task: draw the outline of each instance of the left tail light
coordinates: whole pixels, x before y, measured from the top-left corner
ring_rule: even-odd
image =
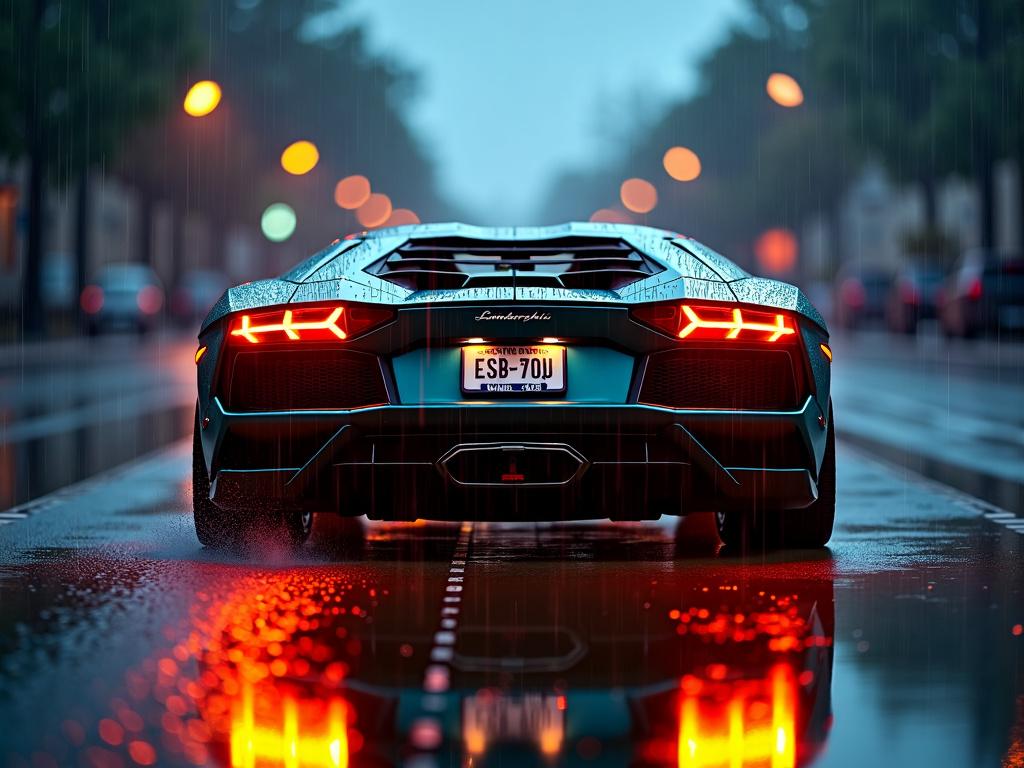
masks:
[[[798,338],[796,321],[789,313],[778,311],[767,311],[729,304],[670,303],[639,306],[633,310],[634,317],[640,322],[681,340],[692,341],[725,341],[779,343],[791,343]]]
[[[363,334],[392,320],[395,313],[390,309],[370,306],[334,303],[336,304],[299,305],[262,312],[236,314],[229,323],[229,339],[234,342],[254,344],[265,342],[289,344],[307,342],[344,341]]]

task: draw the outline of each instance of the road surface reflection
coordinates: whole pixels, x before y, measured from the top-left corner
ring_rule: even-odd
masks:
[[[464,568],[467,598],[446,665],[447,683],[435,686],[425,671],[437,669],[435,619],[445,587],[444,557],[368,569],[362,561],[252,570],[224,564],[195,564],[204,574],[186,621],[172,633],[174,642],[127,673],[125,689],[95,730],[104,744],[92,748],[92,765],[213,763],[239,768],[327,766],[553,764],[788,768],[805,764],[821,751],[831,726],[831,680],[834,625],[831,561],[777,562],[764,567],[710,558],[663,562],[645,559],[617,564],[615,578],[588,565],[552,571],[521,550],[521,558],[508,561],[488,543],[507,540],[508,531],[480,531],[475,555]],[[386,524],[370,529],[362,559],[388,558],[426,531]],[[559,607],[544,620],[511,608],[544,584]],[[610,625],[607,607],[635,603],[644,618],[624,632]],[[410,584],[423,611],[398,595]],[[560,579],[572,579],[573,589],[559,589]]]

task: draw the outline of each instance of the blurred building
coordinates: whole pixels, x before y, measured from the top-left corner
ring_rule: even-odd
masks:
[[[223,233],[207,217],[194,211],[179,216],[166,201],[154,201],[147,225],[139,192],[115,176],[92,173],[89,183],[89,238],[86,282],[104,263],[148,261],[167,288],[173,288],[184,273],[193,270],[211,270],[222,273],[230,281],[239,282],[273,272],[271,248],[255,231],[237,227]],[[71,311],[77,302],[75,264],[77,221],[77,200],[74,186],[65,186],[48,193],[45,223],[46,240],[44,262],[41,269],[41,293],[49,311]],[[0,165],[0,311],[9,318],[18,316],[20,308],[27,223],[26,164]]]
[[[836,240],[841,263],[864,263],[896,269],[906,258],[906,238],[926,228],[924,197],[919,188],[894,186],[881,164],[870,164],[865,167],[844,196],[839,217],[840,237]],[[941,231],[954,240],[957,251],[978,247],[981,241],[980,201],[978,189],[973,182],[960,178],[949,178],[940,184],[937,195],[937,214]],[[1001,255],[1018,254],[1022,251],[1021,192],[1020,175],[1011,161],[999,163],[995,176],[996,249]],[[820,230],[827,224],[817,219],[804,226],[803,248],[809,268],[828,263],[827,250],[830,238]]]

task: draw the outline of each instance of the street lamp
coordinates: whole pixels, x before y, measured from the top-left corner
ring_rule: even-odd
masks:
[[[801,105],[804,100],[804,95],[801,87],[797,81],[789,75],[783,73],[775,72],[770,75],[766,83],[766,90],[770,98],[776,103],[784,107],[791,108]]]
[[[219,84],[211,80],[202,80],[191,86],[186,94],[183,104],[184,112],[193,117],[203,117],[215,110],[221,101],[222,93]]]
[[[283,169],[293,175],[304,175],[313,169],[319,161],[319,152],[315,144],[306,140],[300,140],[289,145],[282,153],[280,161]]]
[[[667,150],[663,157],[663,165],[669,176],[678,181],[687,182],[697,179],[701,172],[701,163],[697,154],[688,148],[680,146],[675,146]]]
[[[636,178],[631,178],[624,181],[620,187],[620,200],[625,208],[635,213],[644,214],[648,213],[656,207],[658,198],[657,191],[653,184],[644,179]]]

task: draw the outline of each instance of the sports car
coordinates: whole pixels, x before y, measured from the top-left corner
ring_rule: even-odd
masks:
[[[387,228],[345,236],[277,278],[229,288],[209,313],[199,334],[193,493],[196,534],[205,546],[235,547],[249,540],[253,529],[270,530],[288,545],[299,545],[309,536],[315,512],[389,520],[641,520],[713,510],[722,540],[730,547],[824,547],[832,534],[835,500],[835,453],[830,390],[831,353],[825,321],[796,286],[751,275],[708,247],[674,232],[632,225],[575,223],[554,227],[482,228],[455,223]]]

